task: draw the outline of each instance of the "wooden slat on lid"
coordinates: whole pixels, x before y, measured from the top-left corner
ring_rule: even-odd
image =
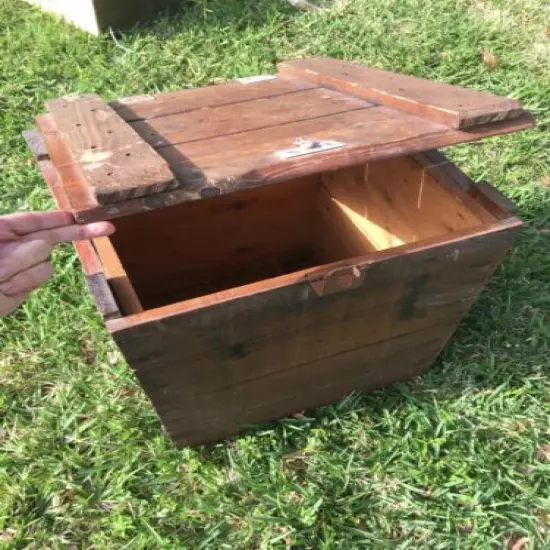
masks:
[[[239,81],[203,89],[161,94],[158,99],[138,98],[113,103],[118,111],[103,103],[94,95],[74,100],[60,100],[49,103],[50,114],[37,120],[51,159],[58,170],[73,213],[79,222],[113,218],[193,200],[198,200],[257,186],[283,181],[385,158],[414,153],[521,130],[533,125],[533,117],[520,109],[503,110],[502,106],[512,101],[473,91],[412,79],[416,84],[410,88],[418,97],[418,101],[385,93],[384,105],[366,100],[365,85],[348,77],[358,74],[373,74],[371,69],[338,61],[313,59],[281,65],[281,76],[244,84]],[[339,78],[304,68],[308,63],[340,69]],[[458,111],[449,110],[452,105],[459,106],[457,98],[463,98],[465,107]],[[491,112],[487,98],[501,107]],[[455,129],[452,124],[466,126],[476,121],[476,126]],[[389,74],[397,80],[411,78]],[[440,115],[449,118],[443,125]],[[419,103],[423,92],[426,103]],[[124,121],[118,114],[123,114],[130,122]],[[491,120],[485,124],[477,124],[482,120]]]
[[[88,96],[84,98],[62,99],[47,102],[47,107],[58,131],[71,156],[64,164],[77,164],[88,186],[100,204],[110,204],[141,196],[170,190],[180,186],[168,166],[140,136],[118,116],[116,112],[96,96]],[[62,165],[56,164],[59,169]]]
[[[64,186],[71,199],[71,207],[77,220],[82,223],[104,219],[109,219],[248,188],[287,180],[383,158],[408,154],[521,130],[532,126],[532,117],[527,114],[513,121],[480,126],[473,132],[454,130],[412,117],[401,115],[390,109],[379,107],[327,116],[280,126],[275,132],[270,128],[157,149],[169,163],[175,175],[186,184],[177,190],[137,198],[111,205],[94,204],[86,190],[86,186],[79,183],[74,171],[75,165],[60,168]],[[280,159],[275,153],[289,146],[299,136],[322,138],[326,136],[345,142],[346,146],[321,153],[288,159]]]
[[[152,95],[123,98],[109,103],[126,122],[152,119],[200,109],[232,104],[295,93],[303,90],[315,88],[319,86],[307,80],[291,79],[281,79],[273,76],[247,78],[207,87],[168,92]]]
[[[436,122],[445,124],[455,129],[464,129],[487,123],[517,118],[522,112],[521,105],[517,100],[505,98],[486,93],[368,67],[364,65],[328,58],[308,58],[280,64],[279,73],[284,76],[307,79],[319,85],[328,86],[371,101],[376,101],[386,106]]]
[[[373,107],[372,103],[341,93],[321,88],[301,91],[293,94],[288,94],[215,107],[208,107],[190,112],[131,123],[132,127],[150,144],[155,147],[160,147],[165,145],[199,141],[222,136],[241,134],[255,130],[265,128],[276,132],[287,124],[305,120],[318,119],[329,115]],[[247,154],[248,150],[244,149],[235,154]]]
[[[221,193],[294,178],[384,158],[392,157],[468,141],[529,127],[531,123],[530,117],[508,123],[495,124],[477,128],[475,132],[459,131],[383,107],[376,107],[305,120],[279,126],[167,147],[156,149],[169,163],[176,176],[187,181],[200,193],[204,189],[216,188]],[[345,145],[322,152],[288,159],[280,156],[300,137],[312,141],[334,140]]]

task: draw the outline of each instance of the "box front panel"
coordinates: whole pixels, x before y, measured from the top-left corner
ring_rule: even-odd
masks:
[[[270,420],[304,409],[328,403],[356,389],[372,389],[421,372],[429,367],[463,315],[469,308],[511,244],[517,228],[504,226],[500,230],[457,240],[448,244],[407,251],[358,266],[361,273],[361,285],[351,290],[319,295],[308,281],[228,301],[209,307],[154,320],[115,332],[115,338],[160,415],[169,433],[181,444],[211,441],[237,432],[244,424]]]

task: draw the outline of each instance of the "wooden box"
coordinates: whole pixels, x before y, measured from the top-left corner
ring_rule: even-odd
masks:
[[[244,425],[272,420],[334,401],[355,390],[371,390],[420,374],[429,368],[502,259],[522,223],[513,215],[513,205],[487,183],[474,184],[435,148],[528,128],[534,122],[516,101],[330,59],[313,58],[281,64],[278,76],[246,79],[206,88],[124,99],[106,104],[94,95],[52,101],[27,138],[60,208],[72,211],[79,222],[110,218],[118,229],[113,237],[75,244],[94,297],[108,327],[176,443],[185,445],[217,440],[238,432]]]
[[[96,35],[109,29],[115,30],[128,28],[137,24],[145,22],[157,16],[163,11],[176,4],[177,0],[26,0],[30,3],[46,11],[57,14],[85,31]]]

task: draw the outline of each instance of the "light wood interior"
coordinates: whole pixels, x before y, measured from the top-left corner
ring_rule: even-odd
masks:
[[[371,163],[302,179],[240,191],[219,197],[177,205],[121,218],[114,221],[118,231],[111,237],[112,248],[102,245],[97,250],[104,266],[118,275],[114,293],[126,303],[126,314],[137,313],[141,307],[146,310],[202,296],[309,268],[357,257],[474,227],[482,223],[479,217],[470,210],[462,199],[460,187],[441,186],[427,169],[411,157],[401,157]]]

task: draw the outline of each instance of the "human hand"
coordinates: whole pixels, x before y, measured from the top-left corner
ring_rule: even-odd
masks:
[[[0,318],[18,308],[31,292],[51,277],[53,272],[49,259],[54,245],[65,242],[90,239],[110,235],[115,231],[113,225],[107,222],[99,222],[86,225],[77,225],[69,212],[56,211],[52,212],[29,212],[0,216]]]

